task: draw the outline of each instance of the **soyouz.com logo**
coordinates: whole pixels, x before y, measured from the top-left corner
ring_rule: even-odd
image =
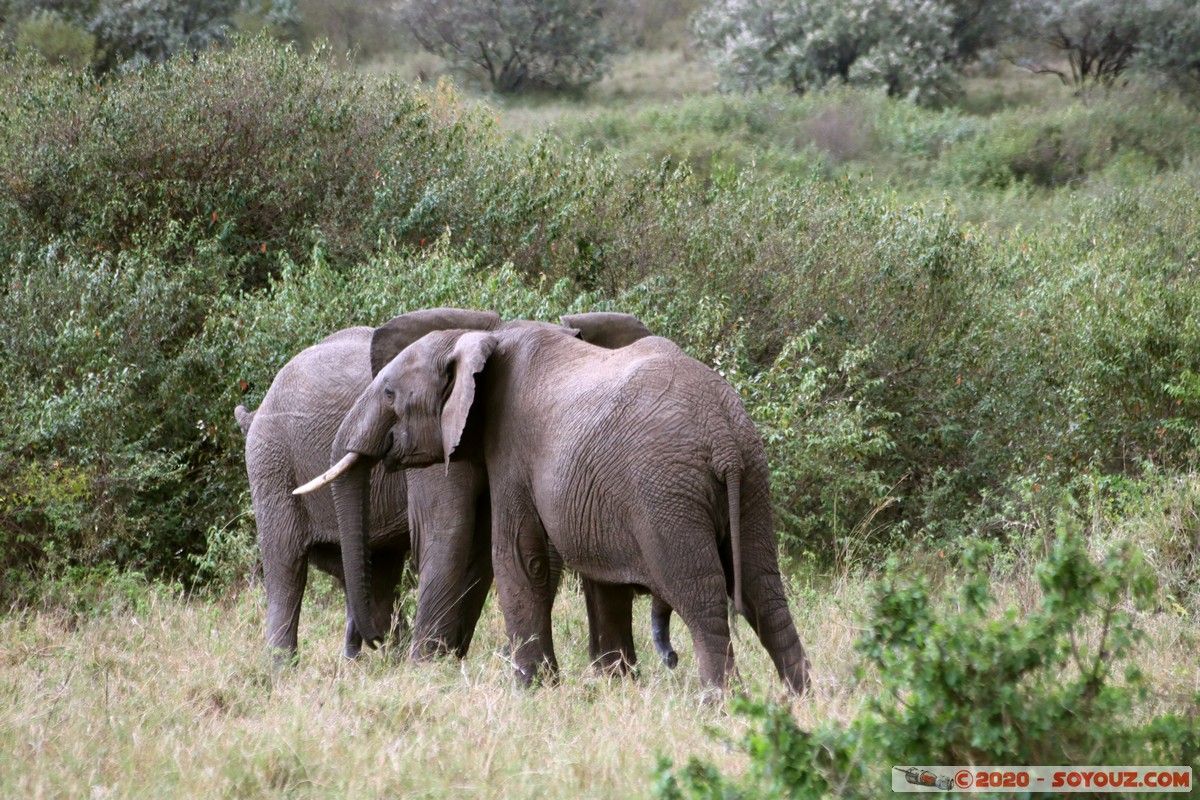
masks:
[[[892,770],[892,788],[894,792],[943,792],[954,791],[958,793],[1049,792],[1059,793],[1154,792],[1189,793],[1192,788],[1192,767],[1175,766],[1136,767],[1132,766],[898,766]]]

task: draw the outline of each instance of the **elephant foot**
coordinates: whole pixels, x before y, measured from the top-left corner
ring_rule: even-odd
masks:
[[[519,684],[526,688],[535,688],[543,686],[549,686],[553,687],[559,685],[559,676],[557,666],[545,662],[537,664],[523,666],[519,665],[514,666],[514,674]]]
[[[410,659],[415,663],[426,663],[453,656],[458,657],[458,653],[443,640],[439,638],[429,638],[413,642],[410,651]]]
[[[602,676],[611,678],[620,679],[631,677],[635,679],[639,677],[639,670],[636,664],[632,664],[617,655],[615,658],[602,658],[592,662],[593,669]]]
[[[672,649],[660,654],[661,660],[669,669],[675,669],[678,663],[678,654]]]
[[[343,658],[349,661],[354,661],[360,659],[362,656],[362,652],[361,645],[347,645],[344,647]]]
[[[271,663],[272,671],[277,673],[292,669],[297,666],[299,660],[297,651],[293,650],[278,648],[272,648],[271,659]]]
[[[699,701],[700,706],[709,708],[724,705],[726,690],[719,686],[714,686],[710,685],[702,688]]]

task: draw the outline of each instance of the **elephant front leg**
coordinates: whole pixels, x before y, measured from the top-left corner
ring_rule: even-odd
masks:
[[[487,512],[486,485],[483,473],[466,463],[451,463],[448,473],[443,466],[408,471],[408,511],[414,566],[419,576],[411,658],[421,661],[448,654],[465,655],[492,579],[491,567],[490,518]]]
[[[633,587],[599,583],[583,578],[582,584],[589,624],[589,653],[593,666],[604,674],[629,674],[636,666],[637,658],[633,640],[632,621]]]
[[[276,669],[294,663],[297,654],[299,617],[307,578],[307,562],[304,558],[287,559],[274,552],[272,548],[264,548],[264,585],[267,597],[267,628],[266,637]]]
[[[558,666],[553,646],[551,628],[551,611],[554,590],[547,539],[542,525],[535,512],[514,507],[499,508],[493,503],[493,561],[498,596],[503,612],[509,639],[511,657],[518,680],[527,686],[542,678],[556,683]]]

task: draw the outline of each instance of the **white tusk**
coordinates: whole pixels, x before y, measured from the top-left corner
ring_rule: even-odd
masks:
[[[356,462],[360,454],[356,452],[350,452],[323,474],[294,490],[292,495],[302,495],[313,491],[326,485],[345,472]]]

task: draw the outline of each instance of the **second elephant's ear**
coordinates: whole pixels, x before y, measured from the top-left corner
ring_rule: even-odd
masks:
[[[441,421],[444,457],[448,467],[450,457],[461,441],[475,396],[476,376],[483,369],[497,344],[496,337],[488,333],[470,332],[459,337],[447,363],[447,371],[453,375],[450,393],[443,407]]]
[[[404,349],[421,337],[436,330],[458,329],[493,330],[501,322],[497,312],[450,308],[437,308],[412,312],[398,316],[375,329],[372,338],[370,350],[371,374],[375,375]]]
[[[579,331],[582,339],[592,344],[609,349],[617,349],[654,334],[639,319],[632,315],[616,312],[592,312],[583,314],[565,315],[561,317],[562,324]]]

